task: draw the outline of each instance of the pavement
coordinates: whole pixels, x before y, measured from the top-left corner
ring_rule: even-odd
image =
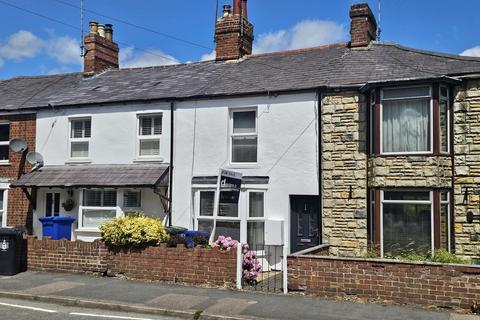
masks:
[[[159,283],[150,283],[114,278],[97,277],[89,275],[34,272],[29,271],[10,277],[0,277],[0,309],[10,299],[27,303],[51,304],[58,307],[83,308],[91,310],[110,312],[153,315],[160,319],[167,317],[178,319],[236,320],[241,319],[279,319],[283,320],[300,319],[331,320],[342,319],[351,320],[370,319],[375,320],[379,319],[464,320],[480,320],[480,316],[456,314],[446,311],[423,309],[403,306],[328,300],[292,294],[286,295],[266,294],[247,291],[237,291],[226,289],[203,288]],[[0,319],[10,319],[1,316],[5,314],[0,311]],[[65,313],[67,319],[73,315]]]

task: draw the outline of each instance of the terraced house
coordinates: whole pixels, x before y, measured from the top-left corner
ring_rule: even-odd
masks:
[[[406,251],[431,252],[442,247],[470,260],[480,258],[479,188],[480,171],[480,59],[412,49],[393,43],[376,41],[376,21],[368,5],[358,4],[350,7],[350,41],[326,46],[266,54],[252,54],[254,26],[248,19],[245,0],[235,0],[233,10],[226,5],[216,27],[216,59],[204,62],[145,68],[118,69],[118,47],[113,40],[111,25],[90,24],[90,33],[85,39],[87,50],[84,73],[10,79],[0,83],[1,112],[15,115],[27,113],[36,115],[35,149],[44,156],[44,166],[24,175],[10,184],[10,191],[21,187],[29,192],[33,215],[22,208],[8,208],[3,216],[26,216],[22,221],[33,221],[33,234],[42,235],[38,218],[47,215],[68,215],[77,219],[71,233],[75,239],[90,240],[99,236],[98,225],[112,218],[137,210],[164,219],[171,215],[169,223],[194,229],[205,229],[259,246],[286,245],[290,253],[329,242],[332,255],[361,256],[371,247],[384,256],[393,256]],[[220,210],[213,210],[219,168],[243,173],[240,192],[220,188]],[[277,256],[268,256],[271,265],[277,262]]]

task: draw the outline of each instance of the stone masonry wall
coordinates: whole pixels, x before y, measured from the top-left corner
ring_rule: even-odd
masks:
[[[381,188],[384,187],[417,187],[440,188],[451,188],[452,166],[450,156],[396,156],[392,157],[373,157],[368,160],[368,183],[369,187]]]
[[[323,164],[322,168],[323,190],[323,218],[324,242],[330,243],[330,253],[334,255],[347,256],[358,256],[364,254],[367,248],[367,157],[365,148],[366,144],[366,102],[365,97],[357,92],[344,92],[325,95],[322,102],[321,115],[323,123],[322,134],[322,154]]]
[[[470,195],[465,203],[464,196],[465,187],[469,187],[471,192],[473,188],[479,189],[480,183],[480,80],[468,81],[458,88],[455,94],[454,113],[454,166],[455,170],[454,185],[455,235],[455,249],[457,254],[467,259],[478,258],[480,255],[480,221],[475,219],[473,223],[468,223],[466,219],[466,213],[471,210],[477,217],[480,213],[480,199],[479,195]]]

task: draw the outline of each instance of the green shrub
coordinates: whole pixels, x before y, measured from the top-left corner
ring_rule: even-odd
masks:
[[[434,256],[430,258],[430,261],[435,262],[446,263],[463,264],[467,263],[464,260],[456,256],[452,253],[445,249],[438,249],[440,250],[436,250]]]
[[[162,224],[159,220],[141,215],[137,216],[128,216],[120,218],[116,218],[100,226],[101,235],[106,244],[110,246],[123,247],[135,247],[156,246],[164,242],[168,239],[168,235],[165,230]]]
[[[452,263],[457,264],[463,264],[467,263],[467,262],[445,249],[439,249],[435,251],[433,257],[430,252],[422,253],[416,252],[412,250],[405,250],[400,252],[395,255],[390,255],[386,254],[386,258],[398,259],[403,261],[424,262]]]

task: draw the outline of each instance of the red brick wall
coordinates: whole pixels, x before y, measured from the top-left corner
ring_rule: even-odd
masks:
[[[236,282],[236,250],[228,251],[222,251],[218,248],[206,249],[199,247],[192,249],[188,249],[181,245],[176,248],[168,248],[164,245],[157,247],[151,247],[137,251],[110,251],[98,240],[92,243],[78,241],[74,242],[63,240],[56,241],[48,238],[38,240],[34,237],[28,237],[28,270],[73,272],[80,273],[87,272],[91,273],[115,275],[122,275],[132,279],[158,281],[177,282],[191,284],[205,284],[219,286],[234,286]]]
[[[252,53],[253,39],[253,25],[245,19],[243,19],[243,36],[241,35],[242,31],[242,19],[238,16],[231,16],[220,19],[217,23],[215,33],[216,51],[216,60],[231,60],[238,59],[244,56]]]
[[[28,236],[28,254],[27,265],[29,270],[48,271],[77,272],[81,272],[101,274],[107,269],[107,250],[99,240],[92,243],[82,242],[75,242],[64,240],[57,241],[46,238],[39,240],[32,236]]]
[[[21,189],[10,189],[8,196],[7,221],[7,226],[24,226],[31,230],[32,211],[29,202]],[[8,120],[10,123],[10,139],[19,138],[26,140],[29,151],[35,151],[36,117],[34,114],[27,115],[1,116],[0,120]],[[0,166],[0,177],[9,181],[17,179],[19,173],[27,172],[32,168],[27,162],[22,162],[22,154],[9,151],[9,165]]]
[[[369,260],[349,258],[294,256],[288,256],[288,285],[290,290],[303,291],[308,294],[324,297],[334,297],[355,296],[359,298],[427,306],[451,307],[456,308],[469,309],[474,301],[480,301],[480,266],[412,263],[406,263],[378,260]]]

